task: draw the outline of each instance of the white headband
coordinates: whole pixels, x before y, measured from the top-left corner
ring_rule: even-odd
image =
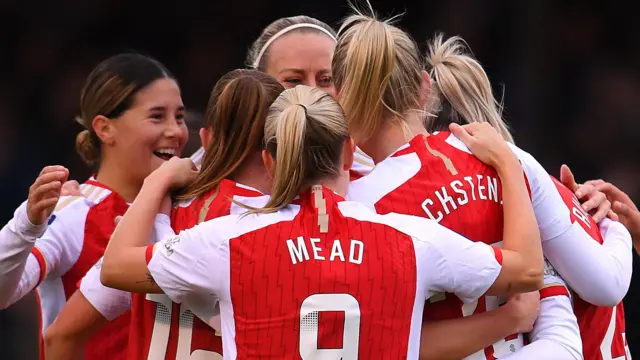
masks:
[[[276,39],[285,34],[293,30],[300,28],[311,28],[316,29],[323,32],[335,41],[337,41],[335,37],[331,32],[320,26],[314,24],[306,23],[301,23],[289,26],[283,29],[270,38],[261,49],[252,65],[254,69],[257,69],[260,61],[267,49]]]

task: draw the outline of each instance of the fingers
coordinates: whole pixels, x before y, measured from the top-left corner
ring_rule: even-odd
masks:
[[[597,210],[595,214],[592,217],[596,223],[598,223],[607,216],[607,215],[610,211],[612,205],[610,201],[606,200],[606,196],[605,199],[598,207],[597,205]]]
[[[61,193],[62,196],[83,196],[82,192],[79,190],[80,185],[77,181],[73,180],[65,182],[62,186]]]
[[[463,127],[454,123],[449,124],[449,128],[453,135],[454,135],[469,147],[469,144],[473,142],[474,140],[472,136],[472,135],[466,130],[471,128],[468,128],[466,124],[465,127]]]
[[[577,198],[581,200],[584,199],[588,199],[598,193],[598,192],[594,186],[585,184],[584,185],[580,185],[576,184],[578,186],[574,188],[570,188],[570,190],[574,191]],[[569,186],[565,184],[565,186],[569,187]]]
[[[561,183],[571,190],[575,192],[579,186],[576,182],[573,174],[569,167],[565,164],[561,165],[560,178]],[[576,196],[580,197],[576,192]]]
[[[58,200],[58,197],[52,197],[50,198],[44,199],[34,204],[31,209],[30,209],[32,213],[36,214],[45,213],[47,214],[54,209],[57,204]],[[40,225],[38,224],[34,223],[36,225]]]
[[[595,187],[607,183],[603,180],[599,179],[595,180],[590,180],[586,182],[585,181],[585,185],[591,185]]]
[[[607,215],[608,218],[614,221],[620,221],[618,214],[615,211],[611,210],[610,210]],[[613,203],[612,206],[613,208]]]
[[[613,210],[618,214],[620,218],[627,218],[631,216],[634,212],[634,210],[622,202],[616,201],[613,203]]]
[[[626,193],[621,190],[614,185],[608,182],[604,182],[595,186],[597,190],[602,192],[612,201],[616,201],[620,202],[624,204],[628,207],[636,211],[638,211],[637,207]]]
[[[55,171],[51,172],[47,172],[39,176],[31,187],[32,191],[36,189],[44,184],[50,183],[55,181],[60,182],[60,185],[65,181],[67,176],[68,172],[62,171]]]
[[[44,167],[40,174],[41,175],[48,173],[60,171],[65,172],[68,174],[68,169],[63,166],[55,165],[53,166],[48,166]]]

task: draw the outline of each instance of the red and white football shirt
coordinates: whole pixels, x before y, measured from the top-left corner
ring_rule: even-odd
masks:
[[[197,304],[203,314],[208,311],[213,314],[216,304],[220,304],[225,358],[304,359],[324,357],[350,359],[414,359],[418,357],[422,311],[426,299],[436,292],[449,291],[464,299],[475,299],[489,288],[500,272],[501,251],[484,244],[471,242],[432,221],[398,214],[378,215],[361,204],[347,201],[326,188],[315,187],[301,195],[299,204],[287,206],[276,213],[241,216],[233,215],[208,221],[157,244],[148,251],[149,269],[157,284],[177,303]],[[267,202],[264,196],[249,205],[260,206]],[[464,262],[466,267],[454,266]]]
[[[214,320],[213,329],[199,319],[188,305],[173,303],[165,294],[134,294],[105,287],[100,283],[100,269],[98,265],[88,273],[82,281],[80,290],[90,303],[108,320],[113,319],[131,308],[131,323],[128,351],[128,359],[178,360],[198,358],[215,359],[222,359],[222,344],[219,319]],[[172,234],[193,227],[201,222],[245,210],[230,199],[242,202],[246,199],[263,195],[256,190],[229,180],[223,180],[218,187],[199,198],[180,204],[173,209],[169,225],[169,218],[165,216],[156,218],[155,239],[161,236],[162,226],[170,226],[174,229],[167,230]]]
[[[395,212],[429,218],[473,241],[501,246],[503,227],[502,186],[496,171],[473,156],[460,140],[447,132],[440,132],[430,136],[417,136],[385,160],[379,163],[369,175],[351,183],[348,194],[349,199],[362,202],[382,214]],[[543,238],[554,238],[572,226],[568,220],[564,223],[555,219],[568,212],[547,173],[527,154],[517,148],[516,153],[522,162],[540,229]],[[495,309],[506,301],[503,297],[483,296],[467,304],[452,294],[438,294],[431,298],[425,308],[424,320],[433,321],[463,317]],[[523,334],[513,334],[490,347],[471,355],[466,359],[493,359],[509,355],[524,346]]]
[[[609,360],[613,359],[630,360],[631,358],[625,336],[625,326],[624,307],[622,302],[613,307],[597,306],[584,300],[578,294],[574,298],[574,307],[580,328],[583,344],[584,360]],[[592,239],[601,245],[604,241],[600,228],[595,222],[582,208],[579,202],[571,191],[555,179],[553,179],[566,205],[571,211],[571,217],[574,224],[579,224]],[[607,231],[612,223],[609,219],[605,219],[601,229]]]
[[[15,302],[36,287],[40,304],[42,325],[42,335],[53,322],[64,305],[77,288],[78,282],[85,274],[102,256],[115,226],[114,218],[124,214],[129,207],[122,197],[94,179],[91,179],[79,187],[83,196],[61,198],[49,222],[46,232],[36,240],[16,288],[7,291],[11,296],[11,302]],[[92,359],[122,359],[128,338],[128,314],[125,314],[108,326],[99,331],[86,343],[85,356]],[[2,244],[16,243],[9,239],[2,239]],[[43,347],[41,341],[41,358],[43,358]]]

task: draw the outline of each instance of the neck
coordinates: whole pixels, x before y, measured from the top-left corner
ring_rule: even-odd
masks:
[[[321,180],[317,182],[319,186],[320,185],[329,189],[333,191],[344,198],[346,198],[349,182],[349,171],[343,171],[340,176],[336,178],[328,179]]]
[[[132,181],[130,172],[123,168],[122,165],[111,159],[105,155],[97,174],[96,180],[105,185],[122,196],[127,203],[132,203],[138,194],[142,186],[142,182]]]
[[[417,114],[413,114],[402,119],[397,117],[383,121],[383,125],[368,140],[363,143],[360,147],[365,153],[371,157],[376,164],[384,160],[399,148],[418,135],[429,135],[422,122],[422,117]]]
[[[271,180],[268,175],[260,154],[258,154],[248,159],[244,165],[232,176],[230,178],[234,181],[243,185],[251,187],[265,194],[269,194],[271,189]]]

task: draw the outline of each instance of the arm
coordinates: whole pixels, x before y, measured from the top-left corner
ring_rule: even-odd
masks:
[[[81,292],[76,291],[63,308],[52,325],[47,330],[44,337],[45,345],[45,353],[46,359],[51,360],[83,359],[85,342],[97,331],[108,323],[107,319],[91,305]]]
[[[549,263],[545,271],[545,287],[540,290],[540,313],[530,334],[531,343],[507,358],[511,360],[538,359],[579,360],[583,359],[582,348],[582,342],[576,317],[574,313],[569,293],[563,281]]]
[[[100,274],[101,260],[91,268],[80,282],[80,287],[65,305],[53,324],[47,330],[45,336],[45,349],[47,359],[74,359],[81,354],[87,340],[96,332],[109,322],[117,318],[131,308],[131,294],[129,293],[105,287],[100,282]]]
[[[14,217],[0,232],[0,308],[6,308],[23,297],[36,287],[41,279],[41,268],[37,258],[31,253],[36,240],[44,233],[47,227],[46,221],[40,225],[35,225],[30,222],[27,213],[27,206],[25,202],[16,211]]]
[[[179,159],[175,158],[166,162],[146,178],[140,192],[131,206],[119,222],[105,251],[101,272],[101,281],[106,286],[132,292],[155,293],[162,293],[147,268],[147,263],[151,258],[152,253],[151,248],[146,246],[152,238],[154,229],[158,235],[168,234],[170,236],[175,234],[172,229],[162,228],[161,224],[154,228],[155,219],[169,191],[173,188],[184,186],[197,177],[194,163],[189,159]]]
[[[543,167],[528,154],[519,149],[514,148],[524,165],[531,183],[532,199],[542,238],[544,254],[566,281],[571,288],[587,301],[595,305],[606,306],[614,306],[622,299],[628,290],[631,273],[632,254],[630,254],[631,242],[628,232],[619,225],[610,225],[612,232],[608,234],[602,233],[606,237],[600,245],[598,226],[592,218],[586,214],[571,191],[547,174]],[[605,219],[599,224],[602,230],[612,223]]]
[[[537,314],[539,301],[537,296],[533,297],[528,294],[522,294],[523,299],[513,299],[497,309],[462,318],[433,322],[423,322],[421,335],[420,350],[420,360],[459,360],[490,346],[510,335],[524,332],[526,326],[531,323]]]
[[[544,265],[539,231],[529,195],[523,172],[523,168],[515,154],[501,136],[488,123],[475,123],[461,127],[455,124],[450,125],[452,133],[460,139],[479,160],[495,168],[501,180],[502,186],[503,208],[504,221],[502,255],[501,263],[503,268],[498,278],[489,290],[488,295],[505,295],[531,291],[539,289],[543,283],[543,273]]]
[[[601,245],[591,237],[580,224],[575,223],[570,230],[555,238],[543,243],[545,253],[550,261],[576,293],[586,301],[599,306],[615,306],[623,299],[630,285],[632,269],[632,252],[631,237],[627,229],[621,224],[604,218],[601,222],[600,229],[604,239]]]

